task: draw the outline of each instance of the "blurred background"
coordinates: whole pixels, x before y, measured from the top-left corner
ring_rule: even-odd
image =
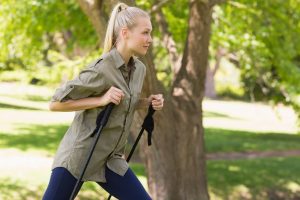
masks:
[[[202,103],[208,192],[211,199],[273,199],[300,199],[300,136],[299,132],[300,96],[300,0],[249,0],[215,1],[205,1],[212,3],[209,45],[206,70],[205,89],[205,96]],[[104,35],[111,9],[118,1],[58,0],[1,0],[0,5],[0,163],[0,200],[26,200],[41,199],[49,179],[52,159],[60,141],[72,120],[74,113],[58,113],[48,111],[48,103],[56,88],[64,82],[73,78],[89,63],[101,55]],[[174,75],[174,66],[180,65],[188,35],[191,2],[184,0],[163,1],[153,0],[137,0],[125,2],[134,3],[151,14],[153,29],[153,45],[151,51],[157,78],[167,90],[171,88]],[[105,199],[107,193],[93,183],[85,183],[77,199]],[[131,166],[147,189],[147,175],[144,164],[137,154]]]

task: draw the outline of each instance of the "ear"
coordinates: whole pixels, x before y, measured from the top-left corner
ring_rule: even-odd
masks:
[[[127,27],[123,27],[122,29],[121,27],[121,32],[120,32],[123,39],[127,39],[129,34],[129,31]]]

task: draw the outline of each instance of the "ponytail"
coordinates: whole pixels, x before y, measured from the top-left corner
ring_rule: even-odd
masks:
[[[136,23],[136,18],[139,16],[147,17],[150,18],[150,17],[147,12],[146,12],[139,8],[135,7],[130,7],[127,5],[123,3],[118,3],[113,9],[109,20],[106,32],[104,43],[103,54],[108,52],[116,45],[118,37],[119,32],[122,27],[128,27],[129,29],[133,27]]]

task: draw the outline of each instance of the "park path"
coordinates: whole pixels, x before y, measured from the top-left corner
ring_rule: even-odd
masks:
[[[0,171],[7,175],[16,175],[16,173],[21,176],[24,176],[26,171],[35,171],[37,170],[47,172],[47,170],[49,174],[53,158],[50,156],[45,157],[44,155],[30,154],[14,150],[9,150],[0,150],[0,160],[2,164],[0,166]],[[242,152],[230,152],[210,153],[206,154],[207,160],[228,160],[251,159],[263,158],[280,157],[300,157],[300,149],[296,150],[289,150],[281,151],[283,150],[271,151],[264,151]],[[139,158],[135,157],[134,162],[142,162]],[[19,166],[23,166],[21,172]]]
[[[298,150],[287,150],[267,151],[263,151],[243,152],[228,152],[212,153],[206,154],[207,161],[208,160],[228,160],[247,159],[265,158],[272,157],[287,157],[300,156],[300,149]]]

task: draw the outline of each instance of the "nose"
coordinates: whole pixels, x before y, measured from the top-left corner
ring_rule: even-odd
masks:
[[[148,42],[150,44],[151,44],[153,40],[152,39],[151,35],[149,35]]]

